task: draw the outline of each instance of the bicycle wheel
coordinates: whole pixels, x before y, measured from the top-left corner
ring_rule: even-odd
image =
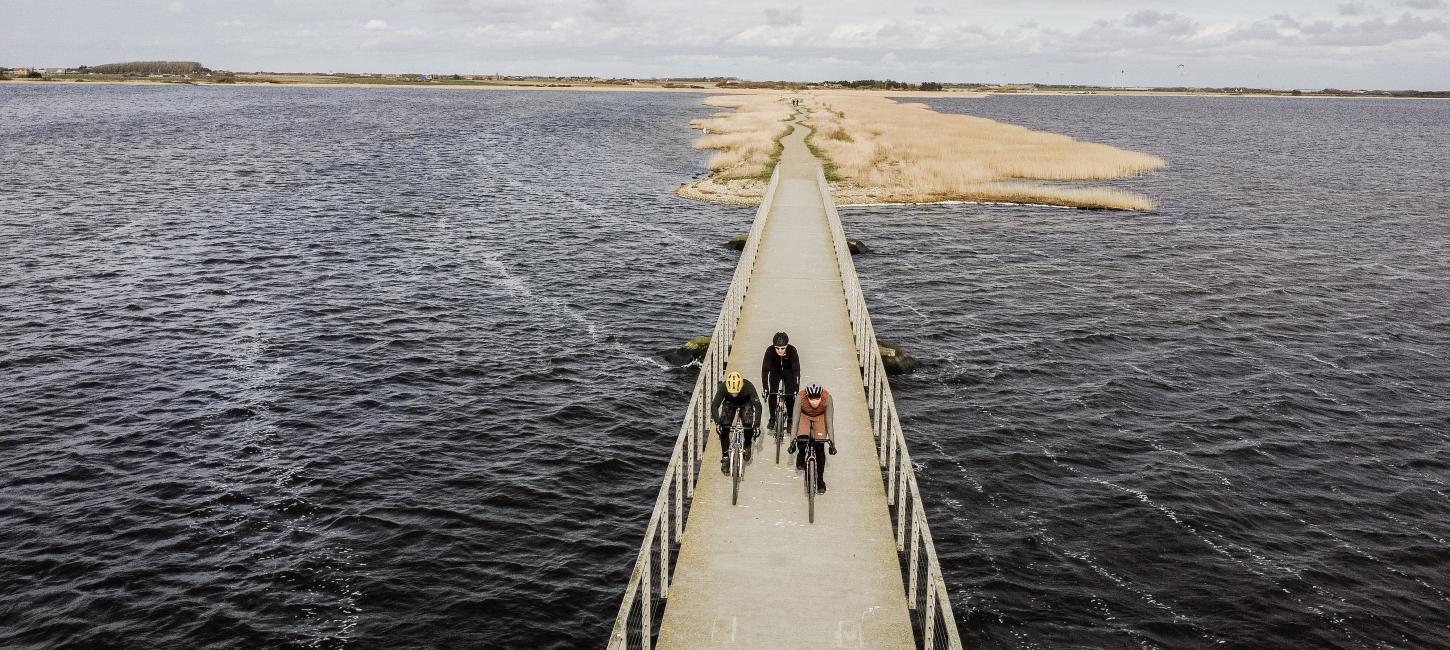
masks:
[[[814,505],[816,493],[815,477],[816,475],[816,460],[813,453],[807,456],[805,479],[805,487],[807,495],[808,505],[808,519],[810,523],[814,523]]]
[[[732,505],[737,505],[743,469],[742,464],[743,464],[742,451],[738,448],[734,448],[731,453],[732,479],[733,484],[732,493]]]
[[[777,409],[776,425],[773,432],[776,443],[776,464],[779,464],[781,460],[781,450],[784,433],[784,424],[781,420],[782,416],[780,410]]]

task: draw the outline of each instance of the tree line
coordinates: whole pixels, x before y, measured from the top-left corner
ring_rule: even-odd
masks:
[[[199,63],[191,61],[138,61],[132,62],[105,64],[94,66],[80,66],[76,72],[85,73],[127,75],[150,75],[154,74],[173,75],[201,75],[211,71]]]
[[[863,80],[847,80],[826,82],[827,85],[837,85],[843,87],[857,89],[888,90],[908,90],[941,91],[943,87],[942,83],[932,82],[924,82],[918,85],[889,79],[881,80],[865,79]]]

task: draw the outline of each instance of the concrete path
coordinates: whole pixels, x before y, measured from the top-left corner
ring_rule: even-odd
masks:
[[[712,431],[673,577],[658,641],[661,648],[737,647],[745,648],[915,648],[914,640],[847,310],[824,207],[816,180],[818,162],[804,145],[804,126],[785,138],[780,180],[759,251],[728,366],[743,373],[764,392],[759,375],[762,357],[775,331],[787,331],[802,356],[802,383],[819,382],[834,395],[839,455],[828,457],[825,479],[830,491],[817,497],[815,524],[808,523],[803,481],[782,449],[782,464],[775,465],[774,440],[766,435],[744,473],[739,506],[730,505],[730,480],[718,471],[719,445]]]

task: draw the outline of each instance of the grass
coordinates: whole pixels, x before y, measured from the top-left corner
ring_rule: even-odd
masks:
[[[877,95],[815,94],[804,97],[800,109],[795,111],[781,94],[711,96],[704,104],[734,110],[691,122],[706,133],[694,146],[717,151],[707,162],[712,177],[681,187],[681,195],[718,202],[750,204],[764,191],[756,181],[767,181],[784,148],[780,140],[794,128],[787,121],[796,116],[811,130],[805,141],[812,154],[821,160],[826,176],[843,203],[922,203],[955,201],[1045,204],[1079,208],[1150,211],[1157,207],[1149,197],[1108,187],[1082,187],[1077,182],[1119,179],[1162,169],[1166,163],[1158,157],[976,117],[936,113],[923,104],[899,103]]]
[[[1156,206],[1147,197],[1109,188],[1061,187],[1055,182],[1117,179],[1160,169],[1166,164],[1162,158],[971,116],[939,114],[920,104],[901,104],[882,97],[830,95],[812,98],[817,107],[806,122],[815,130],[810,142],[813,152],[833,166],[838,182],[859,193],[889,202],[928,202],[948,200],[1036,203],[1076,207],[1150,211]]]
[[[784,148],[783,139],[793,133],[796,128],[795,124],[788,124],[786,129],[779,134],[774,140],[774,147],[771,154],[761,175],[757,177],[760,180],[768,182],[772,172],[779,162],[783,154]],[[795,114],[793,113],[791,119]]]
[[[775,95],[755,94],[712,97],[705,100],[705,105],[735,110],[692,121],[691,125],[704,131],[706,135],[695,142],[694,147],[718,151],[706,162],[716,181],[768,178],[774,162],[778,160],[782,150],[780,140],[791,128],[787,121],[794,113],[785,99]]]
[[[821,161],[824,175],[829,183],[838,183],[843,180],[835,164],[813,140],[819,132],[818,129],[811,129],[804,142],[811,154]]]

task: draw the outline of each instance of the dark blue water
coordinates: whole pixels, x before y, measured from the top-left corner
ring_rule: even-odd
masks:
[[[894,384],[956,610],[969,647],[1240,647],[1443,648],[1450,644],[1450,294],[1450,102],[1195,98],[997,97],[976,101],[929,101],[936,110],[977,115],[1160,155],[1171,164],[1162,172],[1117,184],[1157,198],[1161,211],[1143,216],[1009,205],[844,209],[848,230],[882,252],[857,259],[880,337],[897,339],[926,360],[926,368]]]
[[[302,89],[25,87],[0,87],[0,252],[0,647],[59,645],[181,647],[344,646],[389,647],[596,646],[608,635],[693,378],[666,368],[651,355],[712,328],[736,256],[721,244],[747,229],[753,211],[688,203],[670,190],[704,169],[688,120],[709,113],[693,95],[307,90]]]
[[[655,352],[710,329],[735,258],[720,243],[747,228],[753,211],[683,202],[669,192],[704,169],[687,120],[707,113],[694,95],[249,88],[0,86],[0,610],[0,646],[319,647],[598,647],[611,625],[693,377],[654,358]],[[1446,103],[1023,97],[932,104],[1162,155],[1168,170],[1119,184],[1155,196],[1163,210],[1144,216],[1001,205],[845,209],[848,227],[879,252],[857,258],[882,337],[905,342],[927,366],[895,384],[963,634],[973,647],[1435,647],[1450,644],[1450,455],[1450,342]]]

